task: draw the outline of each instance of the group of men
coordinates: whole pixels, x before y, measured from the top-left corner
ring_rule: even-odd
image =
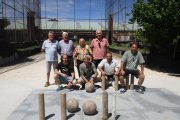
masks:
[[[138,82],[138,86],[136,91],[143,94],[143,90],[141,86],[144,80],[144,64],[145,62],[143,58],[141,53],[137,49],[137,44],[132,44],[130,51],[125,52],[122,59],[121,64],[116,60],[112,58],[112,54],[109,51],[109,44],[106,38],[102,38],[103,35],[101,30],[97,30],[96,33],[97,38],[93,39],[90,46],[85,44],[85,40],[83,38],[79,39],[79,45],[75,48],[73,44],[73,41],[68,39],[68,33],[64,31],[62,35],[64,39],[60,41],[54,40],[54,33],[55,32],[51,31],[47,34],[49,38],[43,42],[42,48],[42,52],[46,53],[46,59],[47,81],[45,87],[50,86],[49,80],[51,68],[52,64],[54,69],[54,74],[55,84],[58,85],[57,91],[61,90],[63,89],[62,84],[67,84],[66,88],[71,88],[71,85],[76,85],[77,83],[82,85],[82,89],[84,89],[86,83],[91,83],[93,84],[101,79],[101,75],[105,76],[106,86],[108,87],[109,83],[109,79],[118,76],[120,81],[121,85],[120,93],[124,93],[126,90],[124,82],[124,78],[129,74],[133,75],[137,78],[139,78]],[[77,81],[75,78],[74,63],[77,68],[79,74]],[[56,54],[60,54],[62,62],[58,63],[58,55]],[[141,70],[139,71],[136,66],[141,63]],[[102,74],[98,76],[97,67]],[[112,82],[113,87],[115,82]],[[115,68],[118,68],[117,72]]]

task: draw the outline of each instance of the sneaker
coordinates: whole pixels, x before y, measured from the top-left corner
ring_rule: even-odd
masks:
[[[143,94],[144,94],[143,89],[142,91],[142,87],[138,87],[140,88],[136,89],[136,92]]]
[[[59,87],[55,90],[58,91],[59,91],[63,89],[63,87],[61,86],[57,86]]]
[[[112,80],[111,84],[114,89],[115,87],[115,82],[113,81]]]
[[[125,86],[124,88],[123,86],[120,90],[120,93],[122,93],[126,92]]]
[[[44,86],[44,87],[48,87],[50,84],[51,83],[47,82],[46,83]]]

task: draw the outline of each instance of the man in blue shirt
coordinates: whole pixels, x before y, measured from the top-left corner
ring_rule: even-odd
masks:
[[[63,61],[62,56],[65,54],[67,54],[69,59],[69,63],[73,65],[74,67],[73,53],[75,48],[73,42],[73,41],[68,39],[68,33],[67,32],[63,32],[62,37],[63,35],[63,41],[62,39],[59,43],[60,49],[61,61]]]
[[[46,63],[47,80],[47,81],[45,85],[45,87],[49,86],[50,85],[49,80],[51,68],[51,65],[53,65],[53,67],[54,71],[58,63],[58,59],[57,52],[60,53],[60,47],[57,40],[54,40],[54,33],[53,31],[49,31],[48,36],[49,39],[45,40],[43,43],[41,51],[45,53]]]

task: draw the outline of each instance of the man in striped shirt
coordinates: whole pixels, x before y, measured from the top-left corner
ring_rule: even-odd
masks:
[[[77,67],[79,76],[80,77],[79,65],[84,62],[84,56],[86,55],[90,55],[90,63],[92,60],[92,52],[90,48],[90,46],[85,44],[85,40],[82,38],[80,38],[79,41],[79,46],[76,47],[73,54],[75,65]]]

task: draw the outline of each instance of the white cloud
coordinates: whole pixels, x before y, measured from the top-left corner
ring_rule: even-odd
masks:
[[[71,6],[67,5],[65,5],[69,8]]]
[[[69,4],[73,4],[75,3],[71,0],[69,0],[68,2]]]

